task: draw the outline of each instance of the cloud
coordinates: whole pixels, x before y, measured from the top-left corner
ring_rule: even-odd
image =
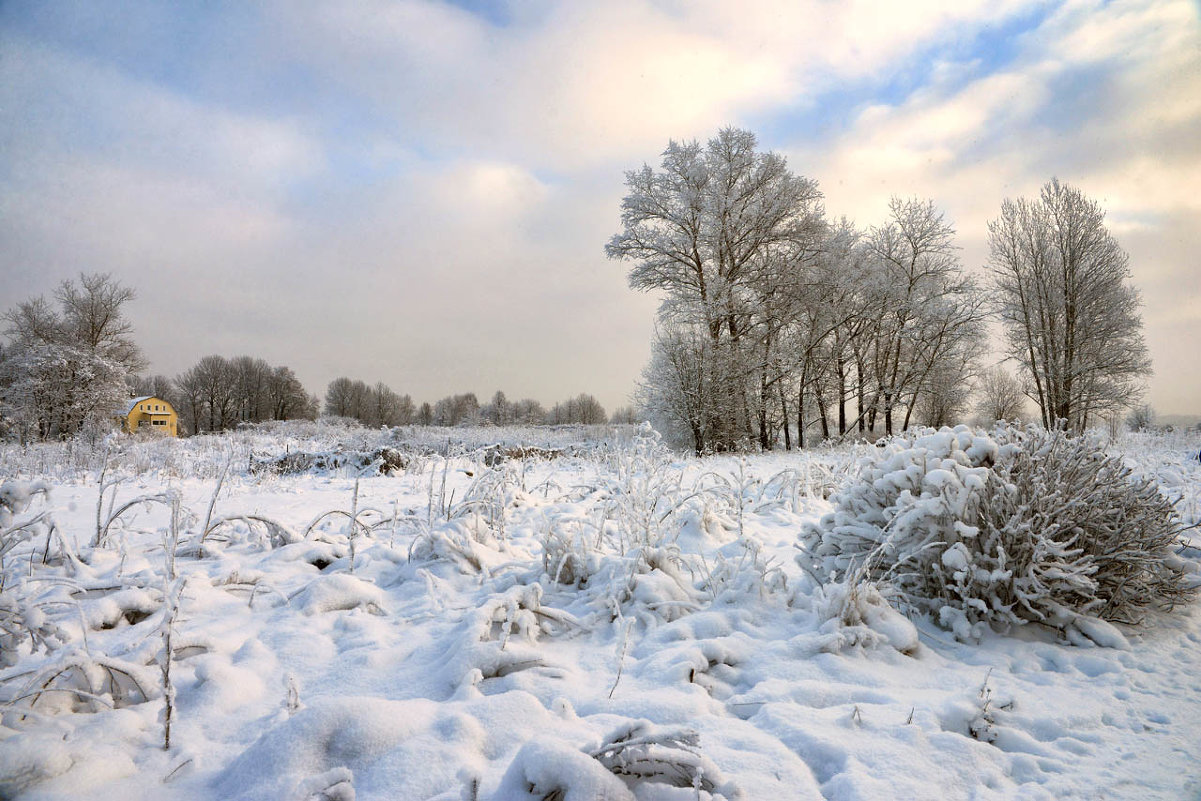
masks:
[[[1195,323],[1171,305],[1197,242],[1201,151],[1201,50],[1196,9],[1181,2],[988,2],[895,4],[814,2],[638,0],[586,3],[529,2],[486,13],[432,0],[198,6],[168,13],[157,3],[134,4],[123,16],[85,3],[8,5],[0,40],[0,107],[17,110],[0,125],[0,270],[37,292],[82,269],[108,269],[140,288],[136,322],[158,371],[176,373],[207,353],[247,351],[295,367],[313,391],[338,374],[380,380],[425,399],[469,389],[553,399],[593,391],[609,406],[624,402],[647,355],[654,299],[625,289],[626,265],[605,260],[602,245],[617,230],[622,171],[657,159],[669,138],[706,138],[728,123],[761,127],[762,145],[784,151],[797,171],[821,180],[829,210],[870,224],[881,220],[890,194],[932,196],[959,227],[965,265],[976,269],[986,259],[985,226],[1005,196],[1032,195],[1053,173],[1102,201],[1130,255],[1147,302],[1148,335],[1155,359],[1178,357],[1168,342]],[[1179,245],[1155,248],[1168,231]]]
[[[324,91],[346,93],[374,106],[381,119],[400,122],[404,135],[433,148],[455,148],[553,171],[576,170],[660,152],[668,138],[705,137],[721,126],[780,104],[794,104],[842,82],[884,75],[909,54],[931,47],[952,45],[1037,4],[1026,2],[984,2],[910,5],[832,4],[826,2],[680,3],[621,0],[611,2],[525,4],[504,27],[455,6],[418,0],[347,5],[331,1],[310,6],[310,14],[296,14],[294,6],[276,7],[271,17],[281,32],[270,44],[276,60],[314,64]]]
[[[1146,334],[1160,376],[1152,384],[1151,401],[1171,412],[1188,412],[1201,394],[1198,380],[1170,369],[1186,357],[1179,346],[1184,330],[1198,330],[1197,304],[1201,297],[1197,275],[1186,252],[1201,250],[1201,144],[1201,26],[1196,11],[1184,3],[1128,2],[1069,2],[1022,36],[1015,58],[1002,69],[958,81],[932,81],[894,104],[875,104],[862,109],[842,136],[832,143],[803,141],[786,148],[794,167],[820,178],[831,213],[846,213],[865,226],[882,220],[890,194],[930,196],[945,209],[959,230],[964,265],[974,270],[987,260],[986,226],[1005,197],[1032,196],[1053,175],[1077,186],[1107,208],[1110,228],[1130,252],[1135,284],[1143,290]]]

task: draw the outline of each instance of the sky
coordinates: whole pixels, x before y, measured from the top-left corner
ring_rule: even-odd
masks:
[[[385,383],[419,402],[465,391],[555,402],[587,391],[610,409],[626,404],[646,361],[657,299],[626,287],[628,264],[605,259],[603,245],[618,231],[624,172],[657,161],[670,140],[706,140],[730,124],[756,132],[762,148],[784,154],[794,172],[819,181],[828,214],[867,226],[883,222],[890,196],[930,198],[956,227],[964,269],[979,273],[987,259],[987,226],[1005,198],[1032,197],[1054,175],[1103,204],[1110,230],[1129,254],[1154,368],[1146,399],[1159,414],[1201,414],[1201,24],[1197,2],[972,0],[931,2],[605,0],[593,2],[390,1],[71,2],[0,1],[0,306],[5,309],[83,272],[108,271],[139,294],[128,310],[152,372],[175,376],[207,354],[250,355],[290,366],[315,395],[338,375]]]

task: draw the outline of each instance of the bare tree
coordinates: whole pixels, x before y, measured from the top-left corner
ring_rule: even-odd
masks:
[[[145,363],[139,348],[132,338],[133,326],[124,315],[124,306],[136,298],[135,290],[117,283],[109,273],[81,274],[78,284],[69,280],[62,283],[54,294],[62,311],[62,326],[70,341],[79,345],[104,358],[123,366],[126,371],[135,373],[144,368]]]
[[[433,408],[433,421],[436,425],[452,427],[462,425],[473,425],[479,422],[480,416],[480,407],[475,393],[465,393],[460,395],[449,396],[438,401]]]
[[[1155,420],[1155,413],[1152,407],[1147,404],[1141,404],[1133,409],[1127,417],[1126,422],[1128,428],[1133,431],[1146,431],[1154,428]]]
[[[232,427],[237,419],[236,409],[238,376],[236,370],[229,361],[218,355],[211,355],[201,359],[193,369],[196,382],[199,386],[207,416],[202,428],[207,431],[222,431]]]
[[[203,378],[198,370],[192,368],[178,375],[173,382],[175,393],[175,401],[172,401],[180,418],[182,430],[189,434],[200,434],[206,421]]]
[[[552,425],[575,424],[596,425],[606,423],[608,419],[602,405],[591,394],[582,394],[554,406],[546,417],[546,421]]]
[[[1026,398],[1021,381],[1000,365],[996,365],[981,373],[978,379],[976,390],[978,398],[976,408],[977,419],[984,424],[990,424],[997,421],[1012,421],[1021,417],[1025,404]]]
[[[318,407],[317,399],[308,394],[291,369],[285,366],[273,367],[260,358],[243,356],[227,359],[218,355],[210,355],[176,377],[169,392],[165,394],[158,383],[140,385],[147,388],[156,387],[152,394],[169,399],[181,417],[185,429],[191,433],[226,430],[242,423],[256,423],[268,420],[316,419]]]
[[[614,410],[610,417],[609,422],[615,424],[631,425],[640,423],[644,418],[642,414],[633,406],[623,406]]]
[[[270,397],[270,384],[272,373],[272,367],[262,359],[249,356],[239,356],[230,360],[230,365],[236,376],[236,417],[243,422],[260,422],[271,418]]]
[[[315,396],[309,395],[292,370],[284,365],[272,369],[267,388],[267,396],[271,411],[271,419],[277,420],[300,419],[316,419],[319,409],[319,404]]]
[[[535,399],[525,398],[512,404],[512,423],[522,425],[540,425],[544,423],[546,418],[546,413],[541,403]]]
[[[412,418],[412,402],[408,395],[401,396],[382,382],[378,382],[367,392],[367,402],[361,422],[372,427],[382,426],[393,427],[410,423]]]
[[[1141,396],[1142,380],[1152,371],[1142,335],[1138,293],[1129,283],[1128,257],[1105,227],[1103,209],[1076,189],[1053,179],[1043,187],[1038,200],[1005,200],[999,218],[989,223],[990,268],[999,313],[1005,327],[1009,355],[1019,361],[1030,382],[1031,396],[1039,406],[1043,425],[1049,427],[1062,423],[1079,432],[1093,420],[1131,405]]]
[[[164,399],[174,406],[178,405],[174,383],[169,377],[159,374],[149,376],[139,376],[132,379],[130,386],[132,394],[139,396],[152,396]]]
[[[514,422],[513,405],[508,401],[507,397],[503,391],[498,390],[494,395],[491,401],[481,411],[481,415],[486,421],[498,426],[510,425]]]
[[[894,434],[894,413],[897,408],[907,408],[902,428],[907,427],[916,402],[940,370],[945,383],[947,357],[963,362],[971,356],[958,351],[973,351],[972,342],[982,337],[982,299],[971,280],[963,275],[956,252],[954,230],[931,200],[893,198],[890,203],[890,219],[883,225],[871,229],[866,245],[875,262],[874,297],[878,313],[871,367],[887,434]]]
[[[370,390],[366,384],[360,380],[356,381],[346,377],[340,377],[333,380],[327,387],[324,411],[326,415],[349,418],[361,421],[366,417],[366,412]]]

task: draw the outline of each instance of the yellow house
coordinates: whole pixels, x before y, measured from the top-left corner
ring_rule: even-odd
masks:
[[[178,436],[178,417],[174,409],[166,400],[153,396],[142,396],[131,400],[122,417],[122,427],[129,433],[150,431],[159,432],[173,437]]]

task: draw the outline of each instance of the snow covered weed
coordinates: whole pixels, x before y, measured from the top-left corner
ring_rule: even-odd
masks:
[[[913,624],[890,605],[876,585],[861,578],[851,578],[845,581],[827,584],[819,588],[814,608],[820,620],[818,647],[825,652],[838,653],[851,648],[872,649],[882,646],[889,646],[906,655],[915,655],[919,644],[917,631]]]
[[[23,689],[8,701],[9,710],[5,714],[6,726],[23,718],[26,709],[41,713],[96,712],[104,708],[113,709],[144,703],[160,696],[150,671],[143,666],[126,661],[103,656],[93,656],[84,652],[74,652],[66,655],[28,681]]]
[[[917,432],[892,439],[875,459],[865,462],[859,479],[835,496],[835,512],[804,528],[804,548],[798,559],[809,572],[837,581],[858,573],[887,585],[908,607],[929,612],[962,639],[976,639],[988,624],[1000,628],[1031,622],[1044,623],[1086,640],[1097,624],[1076,625],[1083,616],[1136,623],[1149,608],[1168,608],[1192,598],[1194,589],[1172,547],[1178,546],[1182,527],[1175,509],[1152,482],[1135,476],[1119,457],[1109,456],[1091,439],[1035,429],[999,428],[992,436],[962,427]]]
[[[613,515],[620,533],[619,549],[623,551],[644,546],[656,547],[662,545],[670,530],[671,518],[679,511],[679,502],[683,494],[681,487],[682,471],[673,464],[674,457],[662,442],[658,433],[644,423],[628,448],[610,451],[603,487],[614,504]]]
[[[710,595],[714,604],[739,604],[751,597],[763,601],[775,593],[786,598],[790,589],[788,579],[779,560],[773,555],[767,555],[757,541],[752,538],[743,537],[738,541],[742,549],[737,556],[717,555],[710,570],[703,580],[703,586]]]
[[[36,548],[34,540],[44,537],[45,545],[41,555],[43,561],[48,560],[52,538],[57,532],[61,546],[63,542],[47,500],[51,488],[44,482],[7,481],[0,485],[0,669],[16,663],[20,647],[27,641],[32,651],[51,651],[65,642],[66,635],[49,614],[50,599],[45,596],[43,583],[32,576]],[[28,576],[8,567],[26,559],[30,562]],[[41,496],[44,508],[30,512],[34,498]]]
[[[643,720],[630,722],[610,733],[602,744],[591,752],[591,756],[613,773],[626,779],[629,784],[659,784],[705,792],[717,799],[719,792],[733,796],[737,793],[736,787],[727,783],[718,767],[699,750],[699,737],[695,731],[680,727],[660,727]]]

